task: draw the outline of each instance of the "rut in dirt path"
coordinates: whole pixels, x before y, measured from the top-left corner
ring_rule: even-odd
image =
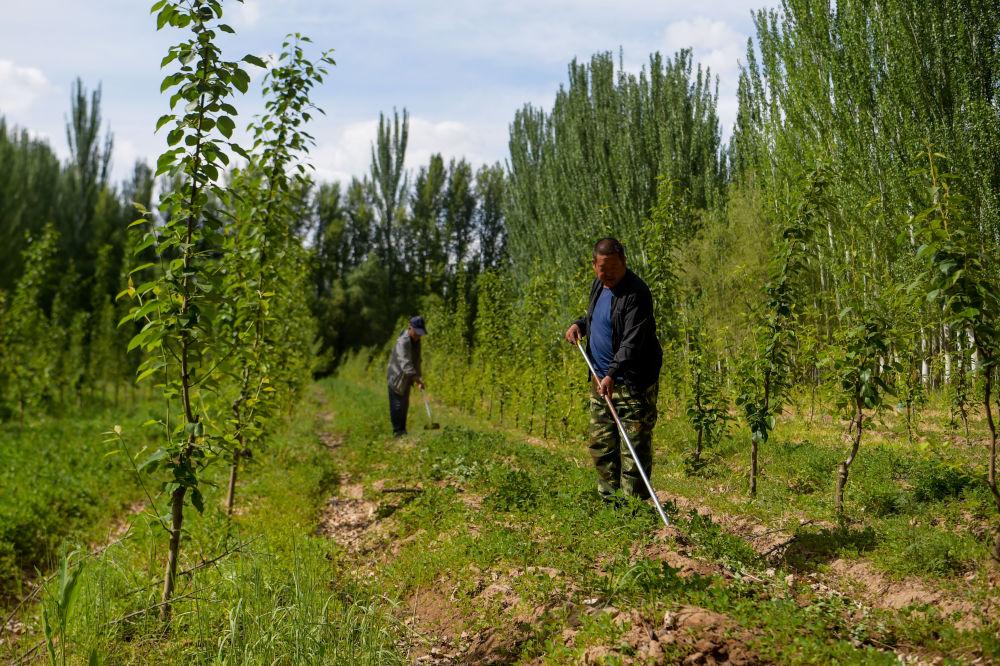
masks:
[[[1000,615],[1000,572],[995,566],[987,570],[987,588],[991,593],[987,599],[974,601],[966,596],[934,588],[918,578],[912,577],[896,580],[879,571],[865,560],[850,560],[839,557],[822,557],[823,542],[829,539],[841,529],[833,523],[822,521],[801,521],[794,533],[768,527],[745,517],[732,515],[712,509],[691,499],[658,490],[658,496],[662,502],[674,504],[678,509],[706,518],[729,534],[744,540],[761,558],[762,562],[777,567],[785,566],[796,569],[793,563],[799,559],[806,561],[818,558],[827,565],[825,571],[797,570],[787,576],[786,581],[789,585],[797,583],[826,596],[842,596],[861,606],[889,611],[900,611],[910,607],[930,606],[937,609],[943,616],[953,618],[955,628],[965,631],[976,630]],[[970,591],[976,574],[969,574],[963,581]]]

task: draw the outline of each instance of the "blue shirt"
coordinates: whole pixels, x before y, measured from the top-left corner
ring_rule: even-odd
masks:
[[[612,293],[610,289],[602,286],[602,291],[597,300],[593,313],[589,331],[589,344],[590,354],[599,378],[603,378],[607,374],[608,368],[614,357],[612,341],[612,328],[611,315]]]

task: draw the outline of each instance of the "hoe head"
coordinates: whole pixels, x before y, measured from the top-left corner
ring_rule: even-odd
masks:
[[[441,428],[440,424],[436,422],[431,422],[429,423],[424,425],[424,430],[436,430]]]

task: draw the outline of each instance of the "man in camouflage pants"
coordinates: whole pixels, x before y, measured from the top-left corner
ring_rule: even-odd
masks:
[[[598,474],[598,491],[601,497],[610,501],[617,491],[643,499],[648,498],[648,491],[626,446],[620,440],[620,436],[604,397],[609,396],[632,443],[643,470],[651,477],[652,465],[651,434],[657,418],[658,377],[662,362],[662,350],[657,338],[651,294],[646,284],[626,266],[624,247],[615,238],[603,238],[596,243],[593,253],[594,280],[592,284],[587,314],[570,326],[565,335],[568,342],[575,344],[584,336],[588,337],[586,351],[601,381],[591,382],[589,446]]]

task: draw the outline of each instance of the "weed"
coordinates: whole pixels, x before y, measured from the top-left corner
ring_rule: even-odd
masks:
[[[959,497],[966,488],[974,485],[976,481],[968,472],[959,465],[936,457],[928,457],[918,460],[911,470],[909,476],[913,489],[913,495],[917,502],[930,502]]]
[[[927,528],[911,528],[909,540],[897,554],[890,559],[898,572],[909,575],[928,575],[946,576],[962,574],[972,568],[976,555],[975,551],[971,552],[962,539],[950,533]]]
[[[857,498],[862,510],[865,514],[879,518],[903,513],[907,508],[907,494],[898,489],[879,488],[860,490]]]
[[[534,478],[524,470],[518,469],[499,470],[494,476],[493,484],[496,490],[485,498],[485,502],[493,509],[499,511],[527,511],[535,508],[538,504],[538,491]]]
[[[720,561],[733,568],[753,567],[759,562],[759,558],[755,551],[743,540],[727,533],[712,521],[710,517],[701,515],[691,511],[684,527],[687,531],[690,539],[697,547],[701,554]]]

